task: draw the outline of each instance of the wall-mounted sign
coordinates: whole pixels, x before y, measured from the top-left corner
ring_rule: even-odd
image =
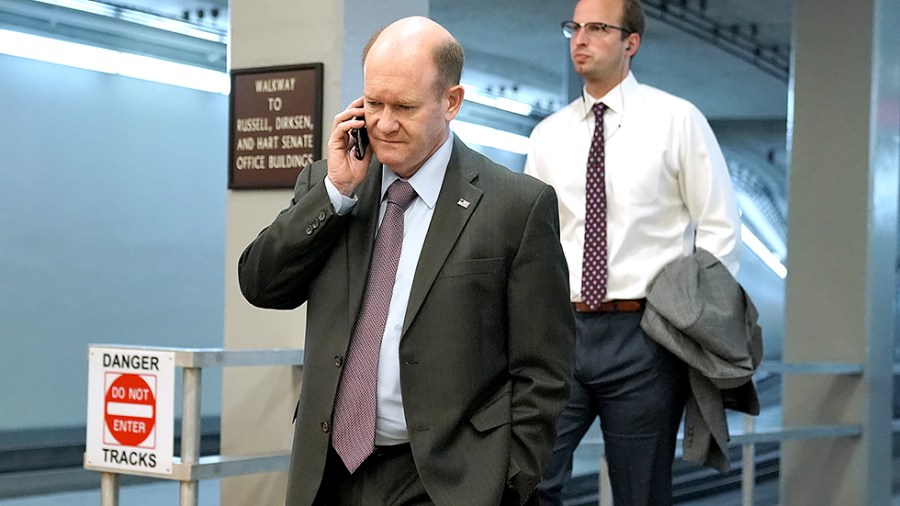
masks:
[[[231,77],[229,143],[229,189],[267,188],[292,188],[302,168],[321,158],[323,65],[315,63],[289,66],[232,70]]]
[[[89,349],[88,402],[85,467],[89,469],[172,475],[174,427],[174,353],[130,348],[114,348],[91,345]]]

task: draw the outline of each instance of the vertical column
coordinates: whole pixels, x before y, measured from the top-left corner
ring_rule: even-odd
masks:
[[[362,0],[300,0],[289,2],[270,0],[233,0],[230,4],[231,29],[229,49],[229,68],[233,69],[320,62],[324,63],[323,156],[333,116],[362,93],[360,54],[369,37],[378,29],[401,17],[428,14],[428,0],[392,0],[373,2]],[[303,348],[306,306],[291,312],[265,311],[253,308],[242,298],[237,283],[236,264],[242,250],[290,201],[291,190],[228,191],[226,208],[226,277],[224,346],[228,348]],[[292,416],[299,392],[299,378],[287,368],[231,368],[224,371],[222,413],[222,454],[235,455],[290,451],[293,428]],[[271,473],[224,479],[221,486],[221,505],[228,506],[255,504],[283,504],[286,488],[286,473]]]
[[[786,376],[784,386],[783,406],[785,427],[841,423],[861,424],[862,437],[788,442],[782,445],[781,474],[781,503],[787,505],[841,504],[889,504],[891,489],[891,373],[893,308],[897,231],[900,106],[900,69],[898,65],[900,6],[895,0],[796,0],[793,62],[789,114],[791,157],[788,241],[788,273],[784,360],[790,362],[847,362],[863,364],[863,376]]]

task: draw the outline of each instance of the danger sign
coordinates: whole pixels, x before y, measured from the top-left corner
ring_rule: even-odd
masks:
[[[155,386],[151,388],[150,383],[156,383],[156,376],[145,377],[133,374],[120,374],[111,384],[106,391],[104,418],[107,429],[114,440],[120,444],[128,446],[140,446],[148,439],[154,427],[156,419],[156,403],[154,394]]]
[[[85,455],[85,467],[98,470],[134,471],[139,473],[172,474],[174,410],[174,353],[136,348],[114,348],[90,346],[89,351],[89,370],[87,444]]]

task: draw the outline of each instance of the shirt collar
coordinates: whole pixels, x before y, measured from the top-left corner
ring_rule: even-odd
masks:
[[[620,114],[624,111],[625,103],[625,96],[630,94],[639,85],[631,71],[629,71],[626,77],[618,85],[613,88],[602,97],[596,98],[589,94],[585,85],[583,89],[584,119],[592,114],[592,109],[593,105],[599,102],[603,102],[612,111]]]
[[[429,209],[433,209],[439,194],[452,151],[454,135],[451,130],[446,141],[424,163],[411,177],[407,180]],[[386,165],[383,165],[381,195],[382,201],[388,187],[396,180],[401,178]]]

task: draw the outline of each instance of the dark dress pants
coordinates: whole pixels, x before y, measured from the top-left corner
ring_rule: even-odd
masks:
[[[333,448],[329,448],[322,482],[313,504],[317,506],[362,506],[377,505],[424,506],[433,504],[426,491],[418,475],[409,444],[392,447],[376,448],[375,452],[351,475]]]
[[[434,504],[428,495],[418,474],[409,444],[396,447],[376,448],[375,452],[351,475],[333,448],[329,449],[322,481],[313,506],[364,506],[377,505],[406,506],[425,506]],[[499,506],[518,506],[522,503],[517,494],[505,493]],[[524,502],[524,506],[539,506],[538,496],[535,492]]]
[[[542,505],[562,505],[561,492],[564,485],[571,477],[573,452],[596,417],[600,418],[614,502],[617,506],[668,505],[672,503],[672,467],[678,430],[684,409],[688,389],[687,366],[644,333],[639,324],[643,312],[627,313],[576,313],[576,353],[573,383],[569,402],[557,422],[558,438],[539,490]]]

